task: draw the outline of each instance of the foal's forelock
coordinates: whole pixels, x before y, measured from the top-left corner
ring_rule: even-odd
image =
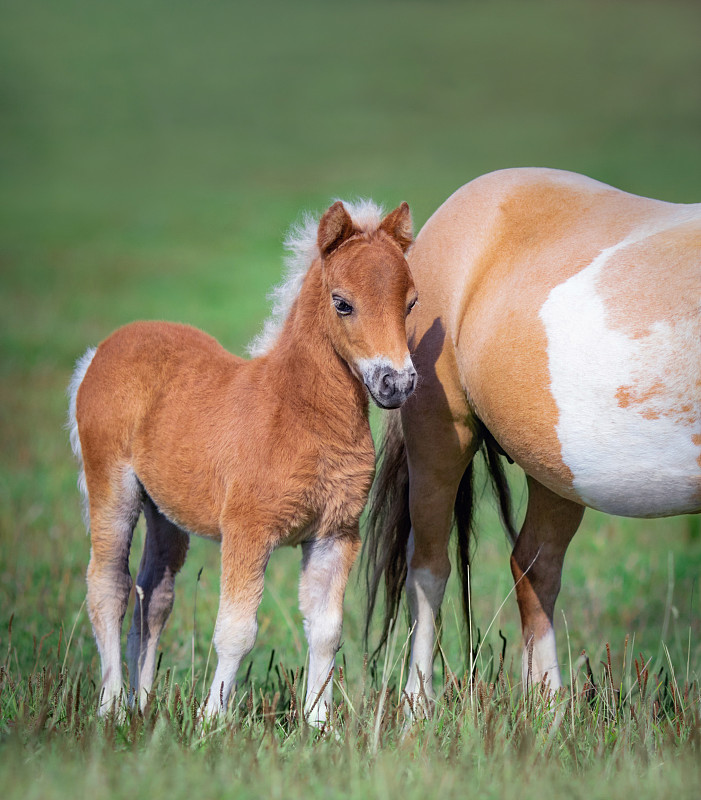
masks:
[[[272,314],[265,322],[263,329],[251,342],[246,349],[251,357],[263,356],[272,348],[282,329],[294,302],[299,294],[307,272],[314,261],[320,257],[317,236],[320,218],[308,213],[303,216],[302,220],[291,228],[284,242],[287,254],[284,260],[285,272],[283,281],[271,290],[268,296],[272,303]],[[342,201],[352,220],[354,228],[358,233],[370,234],[378,230],[384,215],[383,208],[370,199],[361,199],[352,202]]]

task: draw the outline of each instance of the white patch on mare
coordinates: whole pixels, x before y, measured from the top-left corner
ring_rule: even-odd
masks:
[[[555,635],[552,626],[543,636],[525,643],[522,656],[522,672],[523,688],[532,687],[541,683],[542,679],[547,675],[547,685],[551,691],[557,691],[562,685],[557,655]]]
[[[82,456],[82,451],[78,429],[76,408],[78,390],[97,351],[97,348],[89,348],[82,357],[78,359],[67,390],[69,398],[68,420],[66,426],[69,432],[70,442],[73,453],[79,464],[78,486],[82,497],[82,510],[83,520],[87,528],[89,528],[89,501]]]
[[[574,476],[573,488],[587,505],[612,514],[639,517],[663,516],[698,511],[701,482],[700,449],[691,437],[701,432],[701,400],[698,387],[701,376],[701,316],[652,324],[649,334],[635,339],[608,324],[606,308],[596,285],[611,256],[628,247],[700,216],[697,208],[681,213],[677,210],[657,225],[635,230],[619,243],[602,251],[585,269],[552,290],[540,311],[548,341],[548,358],[552,393],[560,413],[556,430],[561,446],[563,460]],[[621,387],[641,387],[641,396],[662,388],[659,411],[649,407],[655,400],[630,404],[621,402]],[[681,396],[692,412],[681,416],[668,413]]]
[[[406,589],[413,628],[409,672],[406,688],[406,693],[414,700],[420,692],[422,683],[426,697],[430,700],[435,697],[433,686],[433,664],[436,635],[436,621],[443,598],[448,577],[437,576],[428,568],[411,568],[414,546],[414,535],[411,531],[407,548],[407,568]]]
[[[263,329],[249,344],[247,351],[252,358],[266,354],[274,345],[282,329],[294,302],[299,293],[309,267],[320,255],[317,243],[318,228],[320,219],[310,214],[305,214],[301,222],[293,226],[284,242],[284,246],[288,253],[285,259],[285,276],[283,282],[274,288],[268,296],[273,305],[271,316],[265,321]],[[383,209],[371,200],[362,199],[354,202],[342,201],[356,228],[361,232],[372,233],[378,229],[384,215]]]

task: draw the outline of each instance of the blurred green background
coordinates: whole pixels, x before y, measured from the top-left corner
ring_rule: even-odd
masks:
[[[267,315],[266,291],[280,278],[283,232],[305,209],[321,211],[336,197],[371,196],[390,208],[407,199],[418,228],[444,199],[466,181],[493,169],[531,164],[576,170],[633,192],[684,203],[701,200],[701,5],[697,2],[598,1],[424,2],[214,2],[2,1],[0,33],[0,651],[8,644],[8,623],[13,614],[12,646],[22,669],[55,655],[61,627],[65,641],[77,617],[69,664],[96,672],[97,658],[82,603],[89,544],[81,525],[75,470],[64,429],[65,389],[75,358],[118,326],[139,317],[178,320],[201,326],[240,353]],[[660,656],[663,636],[679,668],[701,669],[700,603],[701,543],[695,519],[631,522],[590,513],[569,552],[558,611],[567,616],[573,660],[584,646],[596,660],[608,639],[619,659],[626,633],[650,656]],[[204,671],[218,598],[218,550],[209,543],[195,540],[177,589],[175,613],[163,641],[164,665],[190,670],[194,636],[196,673]],[[477,625],[508,636],[507,659],[518,665],[518,615],[512,598],[498,611],[511,586],[506,543],[486,497],[474,581]],[[286,551],[271,561],[253,670],[264,674],[272,646],[291,667],[305,658],[296,599],[297,551]],[[349,595],[344,650],[352,676],[359,672],[362,589],[353,582]],[[453,669],[461,669],[461,648],[455,587],[451,584],[445,616],[446,648]],[[558,616],[561,660],[569,663],[563,620]]]

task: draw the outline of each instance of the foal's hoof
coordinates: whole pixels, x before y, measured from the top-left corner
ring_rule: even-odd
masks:
[[[343,738],[337,727],[330,722],[309,719],[311,720],[307,720],[308,725],[313,729],[317,737],[323,739],[333,739],[338,742],[342,742]]]
[[[120,690],[119,694],[113,695],[108,698],[102,697],[98,706],[97,713],[98,717],[105,721],[111,720],[120,725],[126,721],[127,717],[127,708],[123,698],[123,694]]]
[[[402,706],[406,722],[410,725],[414,723],[432,718],[434,713],[436,703],[435,698],[427,696],[425,692],[415,693],[408,694],[404,691],[404,698]]]
[[[219,697],[213,702],[211,692],[206,699],[204,704],[201,708],[198,717],[199,726],[204,730],[211,731],[225,724],[227,717],[229,707],[228,703],[222,705]]]
[[[305,712],[305,720],[309,726],[317,731],[321,737],[331,737],[338,741],[343,740],[334,722],[333,712],[326,707],[322,713],[316,705],[311,711]]]

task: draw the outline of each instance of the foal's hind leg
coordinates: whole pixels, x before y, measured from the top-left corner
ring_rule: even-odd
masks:
[[[113,479],[106,479],[90,470],[86,462],[86,474],[89,491],[90,506],[91,556],[87,574],[87,606],[101,660],[102,674],[102,689],[99,712],[104,715],[118,702],[122,691],[121,648],[121,629],[132,583],[128,565],[129,551],[134,527],[138,518],[142,501],[141,487],[131,469],[125,466],[115,471]]]
[[[307,542],[302,545],[303,555],[299,591],[299,605],[304,617],[304,626],[309,648],[309,661],[305,707],[305,714],[310,724],[319,727],[326,721],[332,710],[333,687],[331,678],[337,651],[340,645],[342,628],[343,600],[348,577],[360,547],[360,539],[357,529],[354,533]]]
[[[152,687],[155,670],[156,654],[159,639],[173,606],[175,577],[184,563],[189,543],[189,537],[161,514],[150,498],[146,497],[144,507],[147,529],[145,543],[136,584],[136,598],[132,623],[127,640],[127,657],[129,668],[131,688],[135,696],[138,691],[139,703],[144,704]]]
[[[529,498],[526,516],[511,557],[511,566],[516,585],[516,592],[521,618],[524,648],[522,659],[522,672],[524,688],[546,679],[551,689],[556,690],[562,686],[556,650],[553,623],[554,606],[560,589],[562,568],[566,550],[582,519],[584,507],[558,496],[533,479],[528,477]]]

